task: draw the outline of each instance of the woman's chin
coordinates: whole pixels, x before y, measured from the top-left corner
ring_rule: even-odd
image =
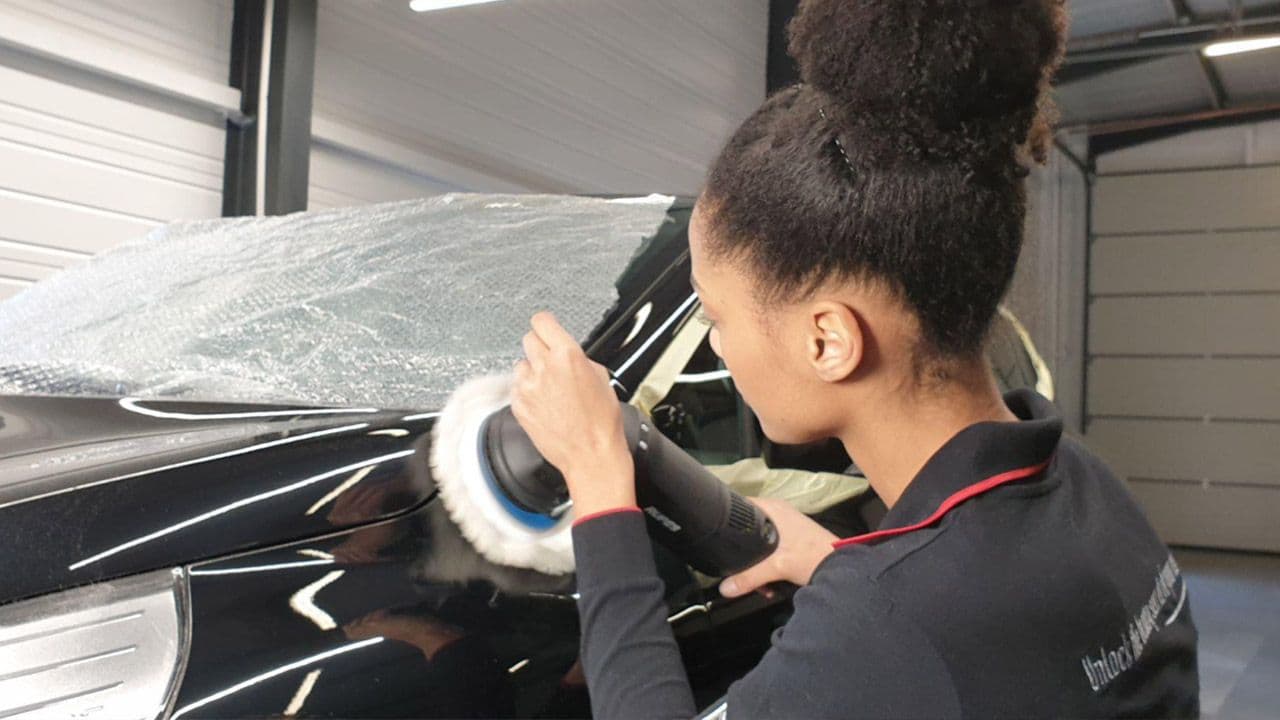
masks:
[[[821,441],[828,438],[797,428],[781,427],[768,422],[764,418],[760,418],[760,423],[763,434],[773,443],[783,445],[801,445]]]

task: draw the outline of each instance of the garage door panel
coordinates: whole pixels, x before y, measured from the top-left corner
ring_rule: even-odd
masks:
[[[7,299],[30,286],[31,282],[0,277],[0,301]]]
[[[173,152],[207,158],[221,164],[225,149],[225,129],[75,86],[51,81],[43,77],[0,66],[0,87],[7,89],[1,102],[14,108],[53,118],[60,124],[66,123],[99,129],[111,134],[138,139]],[[101,134],[90,132],[86,137],[94,137]],[[148,155],[159,156],[149,150]]]
[[[1194,172],[1151,173],[1100,177],[1096,183],[1093,215],[1094,231],[1099,234],[1138,233],[1165,231],[1252,228],[1280,228],[1280,165]]]
[[[1280,487],[1280,423],[1160,421],[1142,420],[1099,419],[1090,423],[1086,443],[1105,460],[1120,477],[1178,480],[1205,480],[1222,483],[1237,483]]]
[[[0,257],[0,276],[12,279],[34,281],[42,280],[57,272],[58,268]]]
[[[0,191],[0,237],[13,243],[33,245],[33,252],[43,252],[48,256],[64,255],[66,252],[92,254],[145,234],[158,225],[158,222],[128,217],[113,213],[16,193]],[[17,259],[24,259],[10,254],[8,249],[0,249],[0,254]]]
[[[1198,297],[1097,298],[1091,305],[1089,348],[1096,355],[1127,354],[1160,355],[1271,355],[1280,358],[1280,292],[1275,295]]]
[[[71,129],[60,129],[64,134],[5,120],[4,105],[0,105],[0,136],[14,143],[47,150],[60,154],[87,160],[210,189],[220,190],[222,181],[221,168],[208,159],[192,156],[184,157],[168,152],[158,152],[159,158],[154,158],[116,139],[125,149],[117,148],[102,144],[105,138],[91,138],[89,131],[74,136]],[[182,163],[173,162],[175,158],[182,159]],[[52,118],[47,124],[57,124]]]
[[[1129,483],[1129,487],[1144,509],[1161,537],[1168,543],[1175,544],[1280,552],[1280,490],[1269,488],[1222,487],[1138,481]]]
[[[221,210],[220,192],[152,177],[103,164],[0,141],[0,188],[92,207],[108,209],[142,219],[167,219],[217,217]],[[0,225],[0,231],[8,232],[6,227]]]
[[[1280,287],[1280,230],[1180,235],[1156,235],[1099,237],[1093,242],[1090,277],[1091,291],[1096,294],[1137,294],[1191,292],[1244,292],[1273,291]]]
[[[1137,416],[1159,418],[1195,418],[1208,416],[1220,418],[1280,420],[1280,359],[1160,359],[1094,358],[1089,363],[1088,403],[1090,416]]]
[[[86,254],[69,252],[41,246],[17,242],[0,236],[0,258],[43,266],[55,269],[62,269],[81,262],[90,256]]]

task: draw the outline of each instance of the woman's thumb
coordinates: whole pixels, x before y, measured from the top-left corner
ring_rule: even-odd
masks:
[[[745,595],[767,584],[776,578],[770,576],[768,572],[770,568],[767,562],[762,562],[744,571],[724,579],[720,585],[720,594],[726,597],[731,598]]]

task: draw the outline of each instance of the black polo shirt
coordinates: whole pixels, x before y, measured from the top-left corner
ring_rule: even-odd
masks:
[[[759,665],[729,689],[726,712],[731,718],[912,717],[1194,717],[1199,713],[1196,641],[1185,584],[1175,562],[1125,488],[1101,462],[1078,443],[1065,438],[1051,403],[1031,391],[1016,391],[1005,398],[1021,423],[979,423],[960,432],[930,459],[885,518],[878,533],[842,541],[794,598],[794,612]],[[588,520],[574,528],[583,634],[583,658],[595,717],[690,717],[697,712],[666,617],[661,583],[655,572],[640,513],[618,513]]]

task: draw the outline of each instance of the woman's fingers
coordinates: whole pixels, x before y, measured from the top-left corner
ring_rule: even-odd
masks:
[[[541,367],[548,349],[546,345],[534,331],[525,334],[522,340],[522,344],[525,356],[529,363],[536,368]]]
[[[533,330],[550,351],[563,351],[575,349],[581,350],[576,339],[563,328],[552,314],[548,312],[540,312],[532,317],[531,322]]]

